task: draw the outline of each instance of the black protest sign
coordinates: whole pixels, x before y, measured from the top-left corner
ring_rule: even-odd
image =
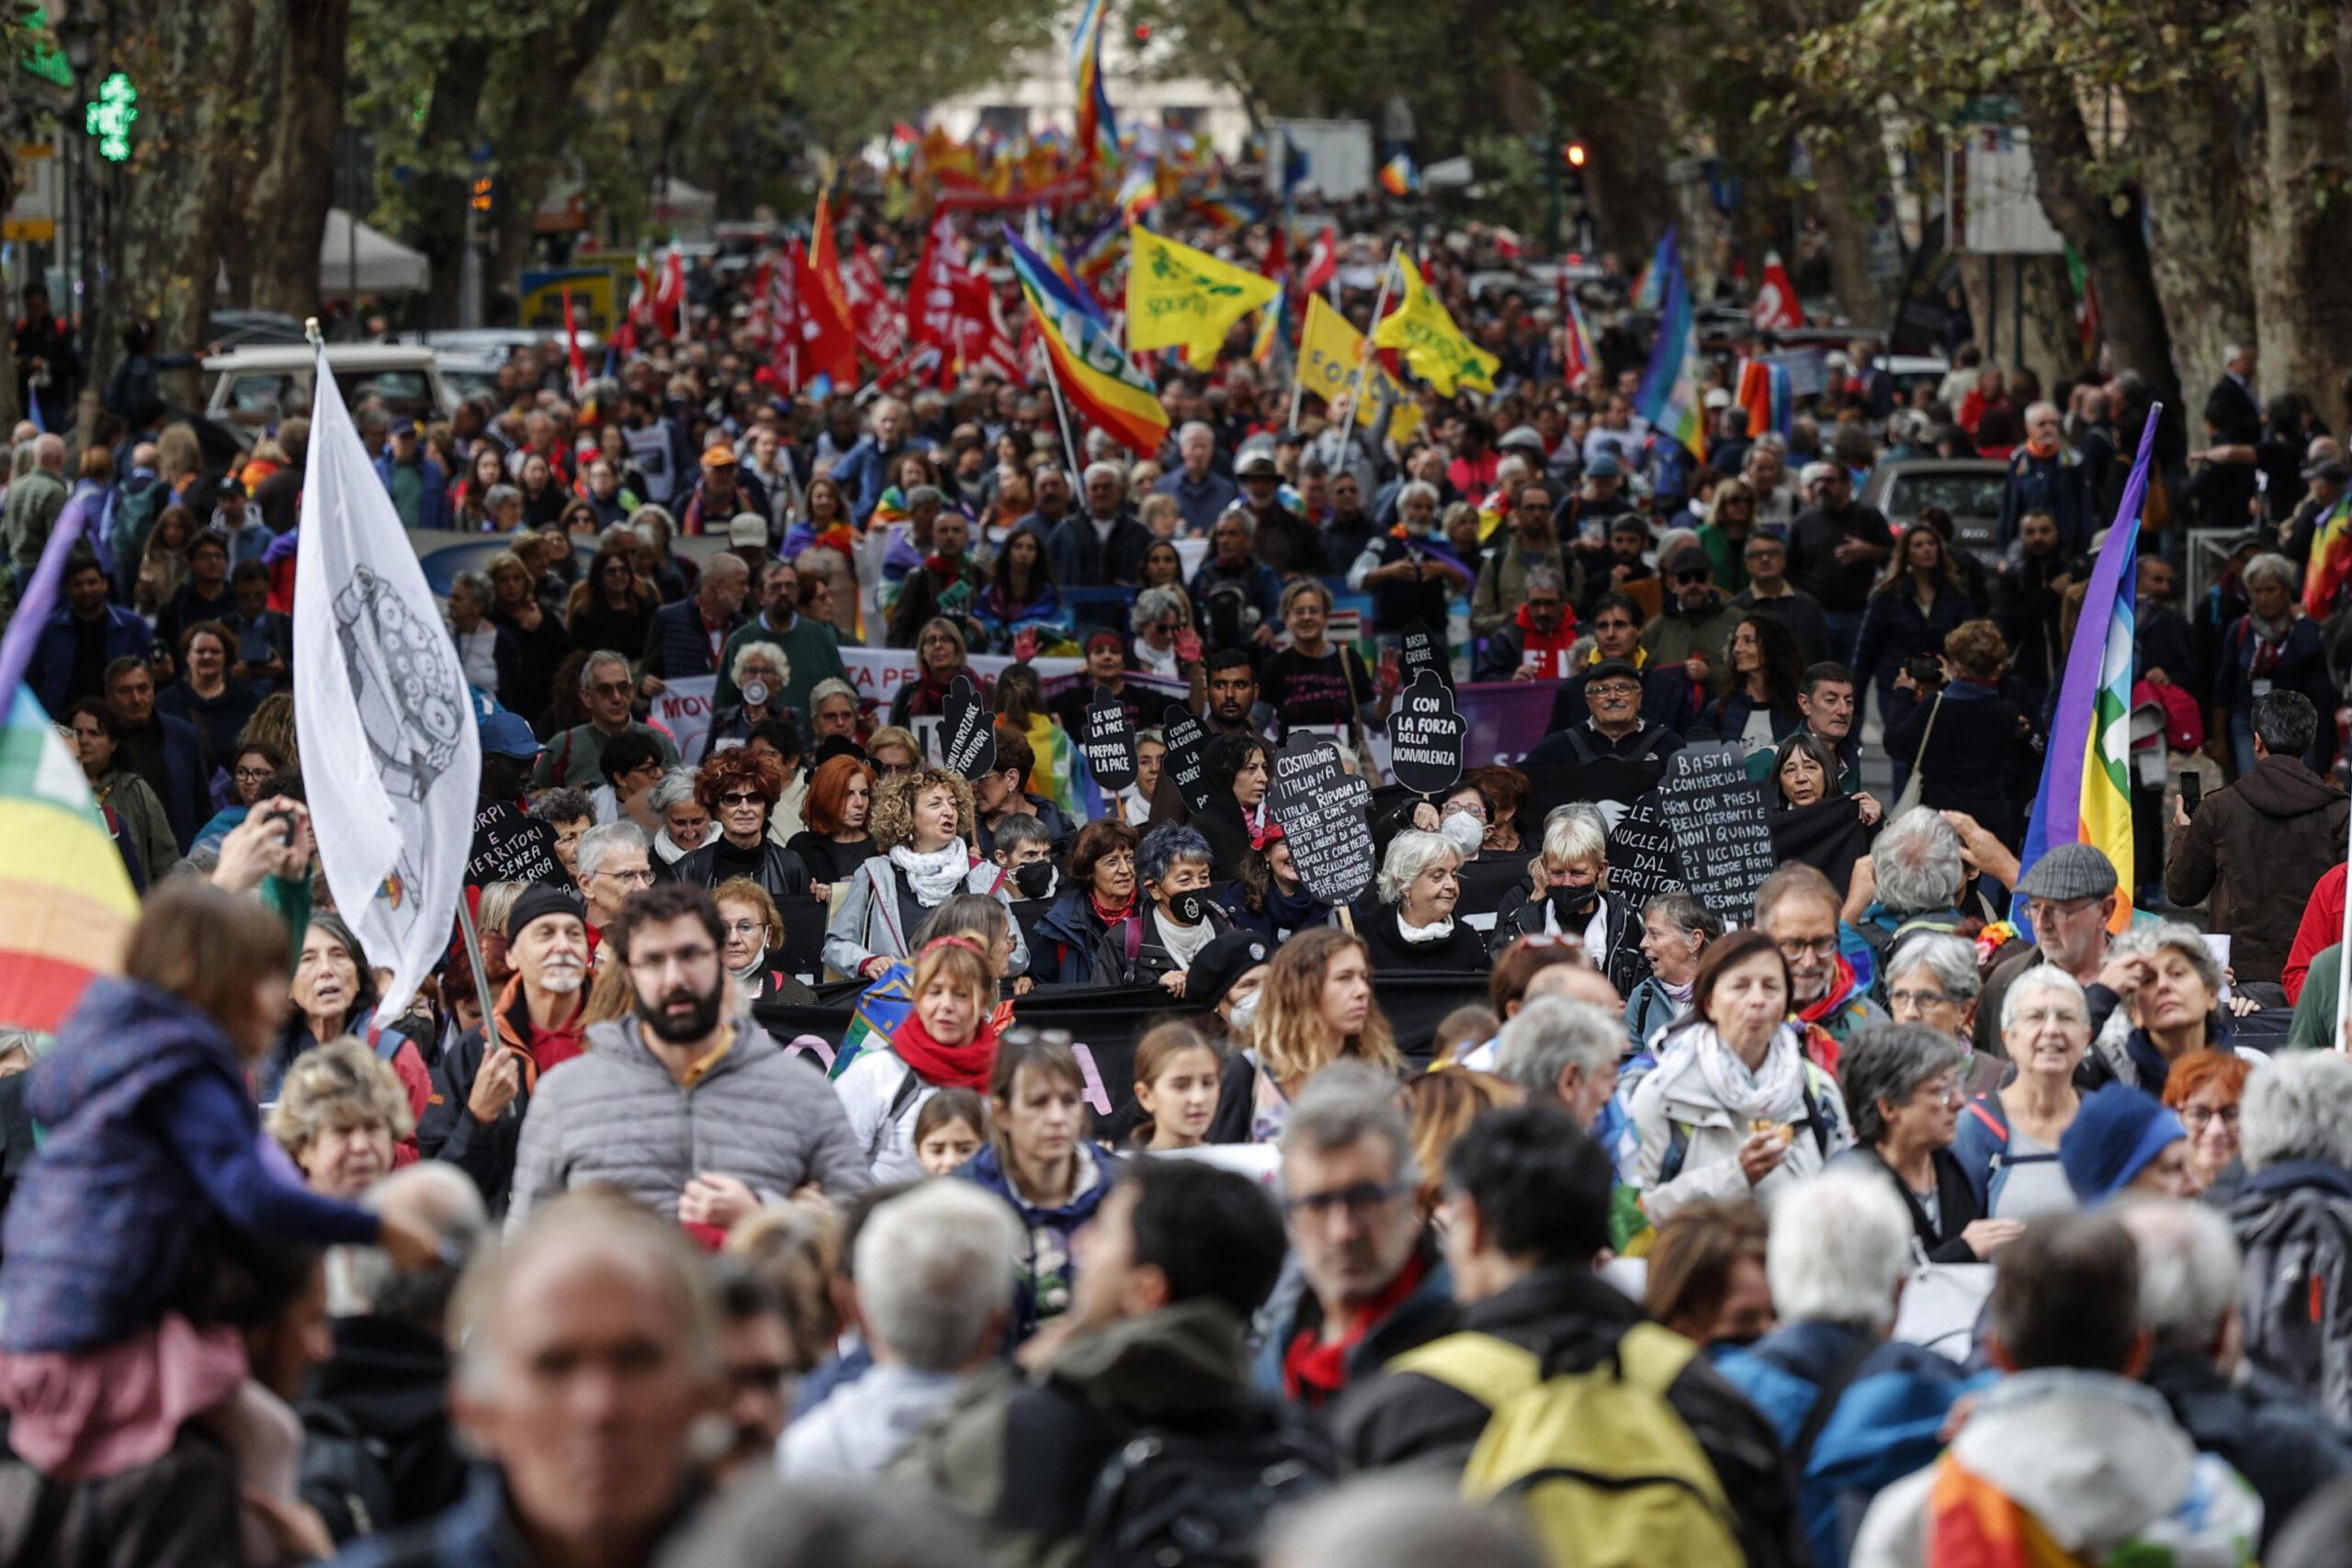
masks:
[[[479,886],[495,882],[546,883],[569,888],[572,884],[556,854],[556,833],[549,824],[530,818],[509,803],[494,802],[477,813],[466,880]]]
[[[1455,708],[1453,692],[1433,670],[1424,668],[1400,694],[1388,720],[1392,771],[1398,783],[1421,795],[1436,795],[1452,788],[1462,773],[1466,725]]]
[[[1274,757],[1274,774],[1269,796],[1271,813],[1288,841],[1296,871],[1316,898],[1333,906],[1355,900],[1371,883],[1375,871],[1374,848],[1367,817],[1372,790],[1364,779],[1345,771],[1337,745],[1327,737],[1304,731],[1293,733]]]
[[[1162,730],[1167,748],[1162,771],[1173,783],[1189,814],[1199,814],[1206,809],[1211,797],[1211,785],[1205,770],[1209,736],[1204,723],[1180,703],[1170,703],[1163,713]]]
[[[945,768],[973,781],[995,770],[996,745],[993,715],[978,694],[968,675],[956,676],[944,700],[939,743]]]
[[[1638,913],[1653,897],[1685,890],[1681,856],[1672,829],[1666,822],[1657,794],[1652,793],[1635,803],[1610,831],[1608,842],[1609,891]]]
[[[1131,788],[1137,780],[1137,740],[1134,724],[1125,703],[1107,687],[1097,684],[1086,713],[1086,732],[1080,744],[1097,786],[1107,795]]]
[[[1450,691],[1454,683],[1449,653],[1442,630],[1434,631],[1423,622],[1414,621],[1406,624],[1401,634],[1400,661],[1404,679],[1408,685],[1418,680],[1422,670],[1432,671]]]
[[[1762,785],[1749,780],[1743,761],[1727,748],[1690,747],[1669,757],[1666,775],[1657,791],[1660,810],[1676,840],[1689,887],[1709,908],[1728,921],[1748,919],[1757,889],[1777,864]]]

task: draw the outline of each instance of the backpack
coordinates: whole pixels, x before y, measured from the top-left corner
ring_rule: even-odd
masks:
[[[398,1500],[388,1468],[389,1450],[382,1440],[366,1436],[343,1410],[323,1401],[305,1400],[297,1406],[305,1432],[300,1455],[300,1493],[302,1500],[317,1510],[338,1545],[362,1536],[377,1534],[399,1523]]]
[[[1983,1210],[1989,1214],[1998,1199],[2008,1170],[2018,1166],[2055,1162],[2061,1157],[2055,1149],[2044,1153],[2011,1156],[2008,1152],[2010,1131],[2004,1114],[1997,1114],[1999,1104],[1997,1094],[1990,1094],[1969,1100],[1964,1110],[1991,1134],[1997,1145],[1989,1157],[1984,1191],[1979,1195]],[[1996,1108],[1990,1111],[1985,1108],[1987,1100]]]
[[[1262,1401],[1255,1407],[1257,1418],[1245,1429],[1198,1433],[1148,1427],[1132,1431],[1102,1470],[1089,1497],[1084,1531],[1086,1568],[1255,1568],[1264,1523],[1275,1512],[1319,1495],[1334,1483],[1338,1462],[1328,1440],[1297,1412],[1274,1401]]]
[[[2242,1272],[2245,1354],[2251,1365],[2299,1390],[2332,1421],[2352,1421],[2352,1201],[2332,1190],[2308,1187],[2243,1194],[2230,1215],[2245,1253]]]
[[[1727,1495],[1711,1461],[1665,1393],[1698,1353],[1690,1340],[1645,1321],[1632,1326],[1590,1369],[1554,1371],[1530,1351],[1489,1335],[1458,1332],[1393,1359],[1389,1371],[1420,1373],[1486,1405],[1492,1413],[1462,1473],[1462,1494],[1471,1500],[1508,1497],[1521,1506],[1552,1562],[1562,1568],[1673,1563],[1679,1568],[1739,1568],[1746,1562]]]

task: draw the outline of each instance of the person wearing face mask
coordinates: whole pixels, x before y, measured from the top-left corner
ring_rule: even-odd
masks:
[[[1540,934],[1577,938],[1589,959],[1621,997],[1631,994],[1651,974],[1643,948],[1644,928],[1638,913],[1623,898],[1606,894],[1608,829],[1598,810],[1587,803],[1574,803],[1553,809],[1545,820],[1541,854],[1531,867],[1532,886],[1509,889],[1499,905],[1488,946],[1498,955],[1518,938]]]
[[[1396,970],[1484,971],[1487,966],[1486,948],[1478,934],[1454,917],[1460,895],[1459,871],[1464,857],[1452,840],[1438,833],[1408,829],[1391,840],[1373,890],[1351,913],[1370,953],[1375,973]]]
[[[588,942],[580,902],[567,891],[539,883],[526,889],[515,900],[504,927],[514,976],[496,1001],[492,1038],[479,1025],[451,1043],[435,1066],[432,1097],[416,1130],[420,1154],[456,1164],[472,1177],[493,1212],[503,1212],[512,1181],[522,1125],[538,1079],[548,1070],[582,1055]]]
[[[1051,899],[1060,891],[1059,872],[1054,859],[1055,844],[1048,830],[1035,817],[1018,812],[1003,819],[994,830],[992,858],[1012,877],[1014,898],[1023,901]]]
[[[1137,870],[1151,905],[1134,967],[1136,980],[1154,979],[1173,998],[1187,995],[1188,970],[1210,942],[1233,928],[1229,915],[1213,896],[1210,847],[1198,831],[1179,823],[1156,828],[1140,844]]]

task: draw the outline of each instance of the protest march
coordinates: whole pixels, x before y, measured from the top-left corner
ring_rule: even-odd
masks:
[[[1914,288],[1885,326],[1824,299],[1827,242],[1766,251],[1664,209],[1627,254],[1478,219],[1394,137],[1354,196],[1319,190],[1303,153],[1118,127],[1102,49],[1109,0],[1087,0],[1066,43],[1076,131],[1022,145],[902,123],[729,253],[647,227],[593,332],[568,285],[469,380],[346,293],[277,347],[268,389],[187,402],[195,362],[141,335],[116,369],[37,281],[14,328],[20,397],[0,538],[0,1565],[703,1565],[2025,1568],[2340,1563],[2352,1515],[2352,407],[2254,335],[2185,377],[2090,313],[2052,361],[1963,287]]]

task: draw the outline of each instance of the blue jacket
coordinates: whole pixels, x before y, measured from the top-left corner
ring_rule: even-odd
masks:
[[[1866,1349],[1862,1330],[1819,1320],[1788,1324],[1750,1348],[1718,1355],[1714,1366],[1772,1423],[1783,1444],[1793,1448],[1826,1384],[1858,1352],[1863,1356],[1803,1461],[1798,1510],[1817,1568],[1844,1568],[1865,1509],[1882,1488],[1932,1463],[1943,1448],[1939,1434],[1953,1403],[1971,1384],[1960,1365],[1922,1347],[1884,1341]]]
[[[1083,1139],[1074,1146],[1082,1166],[1091,1167],[1091,1181],[1082,1170],[1080,1191],[1067,1205],[1046,1209],[1032,1204],[1018,1194],[1001,1165],[997,1145],[992,1142],[954,1173],[1004,1199],[1013,1209],[1023,1234],[1023,1254],[1016,1262],[1014,1324],[1006,1342],[1008,1348],[1026,1341],[1048,1316],[1057,1316],[1069,1307],[1078,1274],[1072,1242],[1075,1233],[1091,1219],[1114,1185],[1120,1161]]]
[[[535,1559],[514,1518],[503,1476],[495,1467],[485,1463],[474,1467],[461,1500],[436,1517],[391,1530],[353,1539],[331,1562],[334,1568],[529,1568]],[[655,1547],[680,1535],[692,1517],[692,1497],[684,1498],[662,1530]]]
[[[691,596],[662,607],[655,615],[645,655],[645,671],[670,680],[718,673],[697,599]],[[730,637],[744,624],[741,613],[726,627],[726,637]]]
[[[11,1351],[88,1349],[115,1343],[151,1325],[175,1299],[193,1243],[229,1215],[205,1179],[190,1179],[192,1156],[225,1145],[236,1151],[225,1174],[250,1219],[267,1210],[275,1234],[316,1243],[372,1241],[376,1224],[358,1210],[306,1194],[287,1177],[272,1177],[258,1153],[261,1117],[230,1042],[216,1021],[193,1005],[139,981],[103,977],[92,983],[60,1029],[56,1047],[31,1069],[25,1107],[46,1134],[0,1224],[6,1263],[0,1265],[0,1347]],[[216,1122],[189,1124],[189,1091],[200,1089]]]
[[[210,793],[210,770],[205,762],[203,732],[189,722],[159,710],[153,716],[162,729],[164,762],[171,788],[160,792],[175,838],[185,854],[198,830],[218,807]]]
[[[51,614],[36,641],[26,679],[52,719],[60,716],[68,700],[67,688],[73,673],[75,648],[71,607],[61,606]],[[153,638],[145,622],[130,611],[111,604],[104,607],[107,624],[105,638],[104,662],[121,657],[144,655]]]
[[[896,460],[917,449],[910,443],[886,453],[871,434],[862,438],[831,471],[831,476],[850,496],[853,519],[862,526],[868,521],[885,490],[892,482],[888,472]]]
[[[2022,516],[2037,512],[2051,515],[2057,526],[2064,551],[2071,555],[2087,551],[2090,535],[2098,525],[2092,517],[2093,498],[2086,493],[2085,470],[2079,455],[2063,446],[2051,459],[2037,458],[2029,448],[2019,446],[2008,460],[2008,475],[1997,524],[1996,545],[2005,549],[2017,536]]]
[[[424,528],[447,529],[455,526],[447,474],[436,459],[428,455],[421,455],[420,467],[423,483],[418,525]],[[389,495],[391,491],[391,478],[394,462],[389,448],[375,460],[374,467]]]

